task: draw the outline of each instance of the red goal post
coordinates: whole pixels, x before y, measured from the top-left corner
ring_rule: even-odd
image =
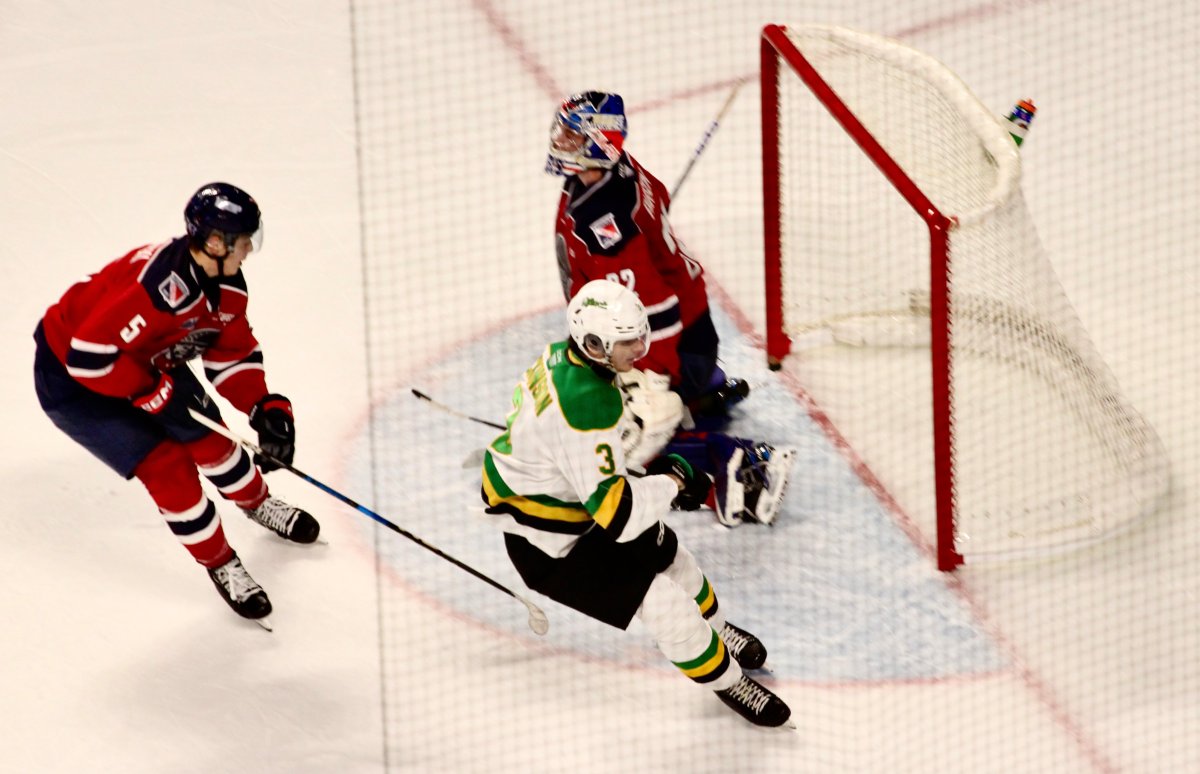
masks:
[[[866,462],[888,487],[903,490],[902,507],[934,513],[938,566],[948,571],[967,561],[1056,553],[1086,545],[1123,530],[1155,506],[1168,481],[1168,462],[1155,432],[1125,399],[1060,287],[1021,195],[1019,150],[996,115],[986,109],[957,76],[933,58],[895,41],[839,27],[767,25],[761,35],[761,89],[767,356],[773,369],[790,357],[802,361],[797,370],[836,424],[860,428]],[[913,431],[917,414],[924,418],[924,429]]]

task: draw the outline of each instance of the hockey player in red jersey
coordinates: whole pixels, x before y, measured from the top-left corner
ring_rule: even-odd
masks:
[[[727,407],[747,396],[748,385],[741,379],[727,379],[717,362],[719,340],[710,315],[704,270],[674,233],[667,216],[671,201],[665,186],[622,148],[628,127],[620,95],[591,90],[567,98],[557,110],[552,126],[546,172],[566,177],[556,219],[556,251],[565,298],[569,298],[585,283],[598,278],[616,281],[637,293],[649,312],[654,347],[641,370],[653,381],[668,383],[698,419],[723,416]]]
[[[556,218],[556,252],[564,294],[568,299],[590,280],[607,279],[634,291],[648,310],[653,348],[636,369],[619,376],[635,436],[627,439],[626,452],[632,463],[639,466],[664,451],[679,454],[714,477],[715,487],[711,503],[720,521],[729,527],[744,522],[770,523],[777,515],[795,451],[717,433],[728,422],[728,408],[746,397],[749,390],[745,380],[728,378],[718,363],[719,340],[709,309],[704,270],[674,233],[667,216],[671,201],[666,187],[623,149],[628,126],[620,95],[589,90],[566,98],[552,120],[546,172],[566,176]]]
[[[264,457],[252,459],[244,449],[201,425],[188,413],[190,407],[219,422],[219,410],[187,363],[199,357],[211,386],[247,415],[265,453],[290,464],[294,456],[295,428],[291,403],[286,397],[267,391],[262,352],[246,318],[247,286],[240,266],[261,245],[262,221],[258,203],[244,191],[224,182],[201,187],[185,206],[186,236],[134,249],[68,289],[47,311],[36,328],[35,387],[42,407],[54,424],[123,477],[140,479],[176,537],[209,574],[222,598],[242,617],[261,620],[272,611],[268,596],[249,574],[225,538],[218,511],[202,490],[198,471],[251,519],[293,542],[311,543],[318,537],[319,525],[311,515],[272,496],[261,474],[279,467]]]

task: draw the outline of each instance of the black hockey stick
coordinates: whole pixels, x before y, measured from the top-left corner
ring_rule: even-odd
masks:
[[[435,408],[451,415],[500,430],[506,430],[507,426],[495,422],[469,415],[456,410],[434,399],[428,395],[412,387],[411,391],[414,396],[428,403]]]
[[[501,430],[509,429],[504,425],[480,418],[468,415],[449,406],[414,388],[411,389],[412,394],[437,409],[456,417]],[[463,461],[463,468],[469,468],[476,467],[482,463],[485,449],[476,449]],[[637,468],[627,468],[626,473],[633,477],[640,478],[646,476],[645,471]]]
[[[239,436],[224,426],[193,409],[188,409],[193,418],[213,431],[284,468],[300,478],[355,509],[382,525],[403,536],[522,603],[529,612],[528,624],[535,633],[542,636],[548,631],[549,622],[544,612],[530,601],[489,577],[393,523],[387,519],[291,465],[263,451],[259,446]]]

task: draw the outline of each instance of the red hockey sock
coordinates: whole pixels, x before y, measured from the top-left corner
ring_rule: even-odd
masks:
[[[166,520],[169,528],[198,563],[210,568],[222,565],[232,557],[233,552],[225,537],[219,516],[213,503],[204,494],[192,460],[183,446],[175,441],[163,441],[135,469],[134,474],[144,485]]]
[[[248,453],[239,445],[216,433],[210,433],[204,437],[186,445],[188,450],[202,474],[217,488],[221,495],[243,509],[256,509],[268,496],[269,490],[261,474]]]

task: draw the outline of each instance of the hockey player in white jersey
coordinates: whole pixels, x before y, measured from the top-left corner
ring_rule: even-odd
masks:
[[[550,344],[517,385],[506,429],[486,450],[482,474],[482,492],[488,512],[500,520],[509,557],[528,587],[591,617],[625,630],[635,615],[642,620],[664,655],[692,680],[711,689],[725,703],[749,721],[765,727],[788,724],[790,709],[776,695],[742,672],[763,666],[767,652],[759,639],[726,621],[713,589],[692,556],[662,519],[671,508],[698,509],[710,492],[711,480],[678,455],[659,456],[646,464],[646,476],[629,475],[622,438],[628,434],[624,395],[615,381],[649,350],[649,325],[644,307],[633,292],[607,279],[586,283],[568,304],[569,339]]]

